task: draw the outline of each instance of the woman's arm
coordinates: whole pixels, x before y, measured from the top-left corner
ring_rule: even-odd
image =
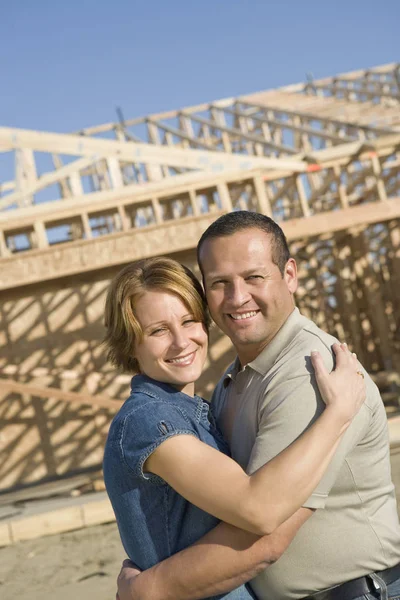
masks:
[[[347,347],[336,344],[334,348],[337,366],[334,372],[328,374],[318,353],[313,353],[312,360],[319,387],[327,407],[314,424],[292,444],[277,456],[250,476],[233,460],[192,436],[180,435],[172,437],[162,443],[146,461],[145,470],[160,476],[185,498],[205,511],[228,523],[259,535],[271,533],[300,507],[310,495],[324,474],[344,432],[365,399],[365,387],[363,378],[356,374],[358,363]]]
[[[236,528],[226,523],[221,523],[191,546],[175,554],[145,571],[139,572],[130,561],[125,561],[118,578],[118,586],[119,600],[196,600],[227,593],[256,576],[280,558],[295,536],[300,528],[310,517],[313,513],[311,509],[301,508],[271,535],[262,537]]]

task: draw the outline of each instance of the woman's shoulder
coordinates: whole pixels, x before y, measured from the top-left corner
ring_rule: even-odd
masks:
[[[166,384],[161,384],[141,375],[132,378],[130,395],[114,418],[109,430],[108,439],[122,445],[136,443],[140,444],[149,443],[157,438],[157,436],[180,431],[196,433],[197,429],[194,410],[187,398],[175,391]]]
[[[175,396],[179,395],[179,392],[170,385],[166,383],[154,380],[143,374],[138,374],[133,377],[131,381],[131,395],[134,394],[135,396],[144,398],[149,397],[162,401],[169,401],[173,400]]]
[[[192,420],[191,415],[192,411],[188,410],[184,403],[178,394],[169,393],[167,388],[166,388],[145,380],[140,376],[136,376],[139,378],[133,377],[130,395],[119,411],[114,420],[119,422],[120,426],[125,430],[140,429],[142,430],[155,425],[159,427],[160,421],[167,421],[173,426],[178,426],[183,424],[192,425]]]
[[[129,415],[133,415],[138,412],[146,412],[150,404],[164,403],[168,401],[168,393],[156,382],[142,375],[137,375],[132,378],[130,386],[130,391],[129,395],[123,404],[116,416],[118,420],[126,418]]]

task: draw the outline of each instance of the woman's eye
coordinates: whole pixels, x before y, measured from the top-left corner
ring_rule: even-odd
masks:
[[[165,328],[159,328],[151,332],[150,336],[158,335],[162,334],[165,330]]]
[[[197,321],[193,318],[191,319],[186,319],[183,323],[184,325],[188,324],[192,324],[196,322]]]

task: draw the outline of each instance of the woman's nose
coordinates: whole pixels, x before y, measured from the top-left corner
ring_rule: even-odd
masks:
[[[172,345],[178,349],[182,349],[186,348],[189,344],[189,340],[187,335],[185,331],[180,329],[173,332]]]

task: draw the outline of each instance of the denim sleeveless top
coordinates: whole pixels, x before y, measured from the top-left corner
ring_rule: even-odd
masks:
[[[142,570],[146,569],[194,543],[218,524],[219,520],[191,504],[176,492],[161,477],[142,471],[145,461],[163,441],[174,435],[185,434],[193,435],[205,443],[228,455],[228,447],[216,426],[209,404],[198,396],[192,397],[178,391],[167,384],[157,382],[144,375],[137,375],[132,379],[130,396],[123,405],[111,424],[106,444],[103,464],[105,485],[114,510],[122,542],[129,558]],[[232,600],[248,600],[254,597],[244,585],[231,592],[217,597]]]

